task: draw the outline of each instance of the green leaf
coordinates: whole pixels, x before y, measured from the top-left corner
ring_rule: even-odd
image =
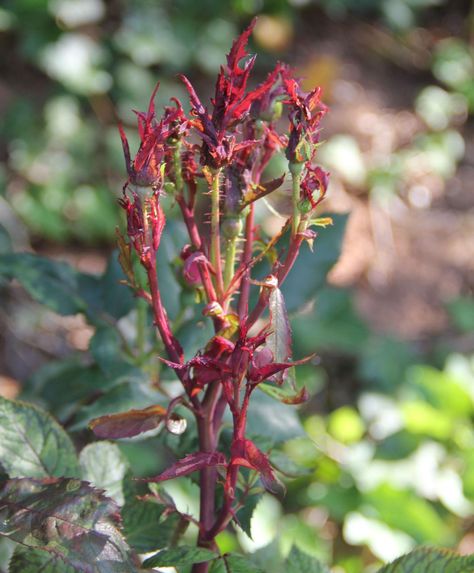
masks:
[[[0,490],[0,534],[31,548],[45,550],[59,557],[76,571],[86,573],[133,573],[135,569],[130,560],[129,550],[118,528],[120,520],[116,504],[86,483],[76,479],[61,478],[42,481],[26,478],[5,481]]]
[[[75,573],[77,570],[63,561],[53,554],[42,550],[33,549],[29,547],[18,545],[15,550],[10,562],[8,572],[13,573]]]
[[[227,554],[212,563],[209,573],[265,573],[261,568],[255,565],[246,557],[235,554]]]
[[[286,561],[286,567],[285,569],[286,573],[329,573],[329,569],[321,563],[316,558],[305,553],[295,546],[293,546]]]
[[[18,280],[34,299],[62,315],[67,315],[85,312],[86,304],[80,293],[78,279],[79,274],[68,264],[44,258],[27,253],[11,253],[4,255],[0,255],[0,276]]]
[[[37,401],[38,399],[47,406],[50,411],[61,420],[68,419],[77,408],[77,403],[88,399],[99,391],[104,391],[114,383],[106,378],[101,370],[95,365],[89,366],[85,365],[77,358],[68,359],[49,363],[38,369],[25,383],[25,398]],[[67,391],[64,390],[67,383]]]
[[[262,493],[259,493],[250,495],[246,496],[243,496],[243,506],[238,510],[236,515],[237,519],[237,522],[248,536],[248,537],[252,538],[251,531],[251,522],[253,514],[259,502],[262,497]]]
[[[124,499],[122,488],[122,482],[128,468],[128,463],[125,457],[116,445],[105,441],[99,441],[87,446],[81,451],[79,459],[82,471],[82,479],[91,483],[94,487],[104,489],[106,494],[120,505],[123,505]]]
[[[74,425],[70,429],[75,431],[83,429],[88,425],[91,420],[107,414],[123,412],[133,408],[144,408],[159,403],[163,398],[162,394],[158,393],[145,384],[143,380],[137,379],[131,379],[128,381],[119,383],[106,392],[94,402],[88,406],[83,407],[76,417]]]
[[[175,275],[173,267],[173,262],[180,254],[181,249],[188,239],[184,223],[178,221],[168,220],[167,224],[160,243],[160,247],[157,253],[157,270],[160,282],[160,288],[162,295],[164,305],[171,320],[174,320],[181,311],[180,299],[181,287]]]
[[[379,518],[388,526],[402,531],[414,538],[417,543],[424,543],[429,542],[443,544],[451,543],[452,535],[446,523],[430,503],[407,490],[398,489],[388,484],[382,484],[375,489],[364,494],[362,504],[369,504],[377,513]]]
[[[307,355],[315,351],[328,350],[344,351],[350,353],[359,353],[365,350],[369,334],[367,326],[358,315],[354,307],[352,293],[348,290],[331,287],[325,287],[316,294],[315,306],[313,312],[300,314],[292,320],[294,351],[296,355]]]
[[[102,292],[103,308],[105,312],[116,319],[118,319],[128,314],[134,306],[134,297],[130,288],[119,282],[126,278],[118,261],[117,251],[114,251],[110,257],[105,272],[100,281]]]
[[[457,328],[464,332],[474,332],[474,299],[471,297],[459,297],[449,303],[447,307],[452,320]]]
[[[75,450],[71,440],[66,433],[50,415],[33,405],[17,401],[10,401],[0,397],[0,460],[6,472],[12,477],[26,477],[77,476],[79,471]]]
[[[397,460],[405,458],[409,456],[416,451],[420,444],[421,438],[408,432],[405,430],[400,430],[400,431],[390,435],[376,445],[375,459],[392,460]]]
[[[208,562],[217,558],[218,556],[216,553],[209,550],[193,546],[182,546],[170,549],[165,549],[153,556],[145,560],[143,565],[150,568],[155,567],[165,567],[172,566],[176,567],[190,565],[198,563]]]
[[[125,503],[122,509],[123,528],[128,542],[138,553],[148,553],[166,547],[174,538],[180,519],[176,513],[164,518],[166,506],[154,498],[145,498],[146,489],[139,490],[139,485],[127,479],[124,484]]]
[[[389,392],[398,387],[403,383],[406,369],[413,364],[416,356],[411,345],[388,336],[372,335],[366,342],[364,346],[361,350],[361,357],[359,369],[362,380],[366,380],[375,386],[379,391],[384,390]]]
[[[378,573],[469,573],[474,570],[474,555],[466,556],[460,556],[448,550],[435,548],[418,548],[380,569]]]
[[[268,437],[272,439],[276,444],[305,434],[297,413],[295,409],[276,401],[263,393],[259,392],[254,394],[250,403],[249,409],[247,426],[249,435],[254,435]]]
[[[104,374],[109,377],[113,376],[129,366],[123,359],[123,355],[122,342],[119,334],[115,328],[105,324],[101,324],[97,326],[96,331],[90,342],[89,349],[94,358]]]
[[[456,419],[470,416],[472,411],[472,403],[470,395],[466,388],[458,380],[454,375],[449,373],[440,371],[433,367],[418,365],[410,368],[407,374],[408,383],[407,385],[409,389],[416,392],[417,396],[445,414],[450,414]]]
[[[282,286],[282,290],[288,310],[292,311],[301,307],[308,301],[314,299],[317,293],[325,284],[327,275],[339,258],[347,220],[347,215],[334,214],[332,218],[334,223],[331,227],[321,230],[314,242],[314,253],[305,243],[302,248],[293,268]]]

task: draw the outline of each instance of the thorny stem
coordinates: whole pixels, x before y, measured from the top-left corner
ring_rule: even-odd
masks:
[[[226,240],[225,258],[224,279],[224,289],[228,287],[234,275],[234,271],[238,236],[236,236]]]
[[[181,347],[176,338],[172,335],[167,315],[162,303],[160,293],[156,268],[156,261],[153,254],[150,258],[150,263],[147,269],[146,268],[152,301],[152,306],[155,323],[158,329],[167,353],[171,360],[177,363],[182,363],[182,358]]]
[[[228,476],[227,476],[229,488],[225,495],[224,502],[214,525],[209,533],[209,538],[214,539],[219,533],[225,529],[230,522],[233,516],[232,506],[235,499],[235,491],[239,470],[239,465],[232,465],[228,470]],[[245,393],[242,404],[238,410],[234,415],[234,422],[233,441],[245,440],[245,432],[247,420],[247,413],[252,390],[250,386],[246,386]]]
[[[254,204],[251,204],[249,208],[249,212],[246,218],[245,231],[245,241],[243,253],[242,255],[241,266],[246,267],[249,265],[252,256],[254,225]],[[248,315],[248,305],[250,289],[250,268],[244,272],[241,283],[240,295],[238,309],[240,320],[242,320]]]
[[[224,290],[222,271],[221,253],[220,244],[220,195],[219,191],[220,185],[220,170],[218,170],[213,174],[213,178],[211,192],[211,262],[214,268],[216,275],[216,287],[218,299],[221,300]]]
[[[200,528],[198,536],[198,546],[211,549],[215,549],[215,536],[208,535],[213,525],[215,517],[215,493],[217,473],[216,468],[211,467],[200,470]],[[210,384],[201,403],[201,410],[196,417],[200,452],[213,452],[217,449],[218,430],[215,426],[214,421],[214,414],[219,397],[220,384],[217,381]],[[201,563],[193,565],[192,573],[207,573],[209,565],[208,563]]]

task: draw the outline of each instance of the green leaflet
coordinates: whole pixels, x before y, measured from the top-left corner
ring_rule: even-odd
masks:
[[[50,260],[27,253],[13,253],[0,256],[0,275],[10,279],[17,279],[35,300],[47,306],[60,314],[67,315],[85,312],[87,305],[80,292],[79,283],[79,274],[67,264]]]
[[[122,488],[122,482],[128,468],[128,463],[125,457],[121,452],[117,445],[111,443],[106,441],[100,441],[88,445],[80,452],[80,463],[82,471],[82,478],[90,483],[97,488],[104,489],[106,494],[120,505],[123,505],[124,499]]]
[[[75,476],[79,475],[79,471],[76,453],[72,442],[67,434],[51,416],[34,405],[18,401],[11,401],[0,397],[0,459],[3,466],[10,477],[46,477]]]
[[[460,556],[448,550],[434,548],[422,547],[414,550],[380,569],[378,573],[472,573],[474,570],[474,555],[466,556]]]
[[[128,313],[134,306],[133,296],[128,288],[119,282],[125,278],[116,258],[116,254],[112,255],[105,272],[102,276],[81,273],[66,263],[52,260],[28,253],[8,253],[0,255],[0,277],[18,280],[31,296],[35,300],[60,314],[65,315],[84,313],[92,324],[101,315],[107,315],[117,319]]]
[[[316,558],[305,553],[295,546],[293,546],[286,561],[285,572],[288,573],[329,573],[329,569],[325,566]]]
[[[334,224],[320,233],[314,242],[313,253],[307,245],[302,246],[300,253],[291,271],[282,286],[282,290],[288,310],[291,312],[302,307],[307,302],[314,299],[317,293],[323,288],[328,273],[339,258],[347,219],[347,215],[335,214],[331,216]]]
[[[176,567],[190,565],[197,563],[207,562],[216,559],[219,555],[209,550],[192,546],[181,546],[176,548],[166,549],[147,559],[144,563],[144,567],[165,567],[172,566]]]
[[[0,490],[0,534],[9,538],[30,548],[45,550],[60,558],[75,571],[83,573],[133,573],[136,569],[130,560],[128,547],[118,528],[120,520],[117,505],[99,491],[93,489],[88,483],[75,479],[60,479],[36,480],[25,478],[4,481]]]
[[[144,496],[148,490],[144,487],[140,489],[136,482],[131,482],[130,479],[125,479],[124,486],[125,503],[121,511],[123,522],[123,527],[128,543],[139,553],[146,553],[166,547],[176,536],[180,520],[178,514],[173,514],[164,519],[163,514],[166,508],[164,504],[157,503],[156,499],[139,499],[138,496]]]

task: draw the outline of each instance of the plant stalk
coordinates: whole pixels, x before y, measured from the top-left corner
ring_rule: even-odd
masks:
[[[216,277],[216,289],[218,298],[221,302],[223,296],[224,288],[223,280],[220,241],[220,186],[220,170],[218,170],[214,173],[213,178],[211,192],[211,262],[215,271]]]

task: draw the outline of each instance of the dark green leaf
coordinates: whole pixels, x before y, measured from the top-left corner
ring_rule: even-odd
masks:
[[[375,454],[375,458],[387,460],[397,460],[405,458],[412,454],[419,446],[421,441],[420,437],[410,433],[405,430],[400,431],[390,435],[377,445]]]
[[[13,253],[0,256],[0,276],[18,280],[35,300],[47,306],[59,314],[68,315],[84,312],[86,308],[86,303],[80,294],[78,280],[79,274],[68,264],[47,259],[27,253]]]
[[[10,561],[8,572],[13,573],[74,573],[78,570],[66,564],[62,559],[49,552],[19,545],[18,544]]]
[[[311,312],[296,316],[292,321],[294,348],[294,353],[298,355],[307,355],[316,351],[327,350],[340,350],[351,353],[360,352],[364,350],[369,333],[366,325],[357,314],[353,304],[352,293],[348,290],[326,287],[317,292],[314,308]]]
[[[271,438],[276,443],[282,442],[295,437],[305,435],[304,431],[295,408],[280,403],[271,398],[263,393],[259,392],[254,394],[250,403],[247,428],[249,435],[258,435]]]
[[[295,546],[293,546],[286,561],[286,567],[285,569],[286,573],[329,573],[329,569],[321,563],[315,558],[305,553]]]
[[[261,568],[253,564],[248,557],[235,554],[226,554],[211,564],[210,573],[265,573]]]
[[[448,305],[448,311],[456,327],[465,332],[474,332],[474,299],[471,297],[459,297],[452,301]]]
[[[77,416],[74,424],[70,429],[77,430],[84,429],[92,419],[108,414],[126,411],[133,408],[144,408],[159,403],[162,399],[162,395],[150,388],[143,380],[137,379],[131,379],[130,381],[122,382],[116,385],[105,393],[89,406],[83,407]]]
[[[30,479],[14,479],[4,483],[0,491],[0,534],[7,536],[11,539],[32,548],[48,551],[61,558],[76,571],[86,573],[130,573],[136,570],[130,560],[128,548],[118,528],[120,520],[116,504],[86,483],[79,480],[61,478],[42,481]]]
[[[392,391],[403,383],[406,369],[414,363],[416,356],[411,346],[407,343],[388,336],[375,335],[371,337],[366,341],[361,353],[361,360],[359,369],[361,377],[375,386],[379,390]]]
[[[474,556],[460,556],[451,551],[435,548],[417,548],[408,554],[401,557],[380,569],[378,573],[471,573],[474,569]]]
[[[85,365],[78,359],[73,358],[46,364],[36,372],[26,381],[26,392],[25,396],[29,399],[45,402],[49,409],[61,420],[68,419],[77,408],[78,403],[88,400],[99,392],[103,392],[117,384],[118,380],[107,378],[97,365]]]
[[[97,326],[96,331],[90,342],[89,349],[94,358],[104,374],[109,377],[113,377],[129,366],[127,363],[124,364],[122,343],[119,334],[116,329],[108,325],[101,324]]]
[[[11,477],[26,477],[77,476],[79,471],[77,459],[73,444],[67,434],[51,416],[33,405],[17,401],[10,401],[0,397],[0,459],[3,466]]]
[[[134,298],[131,289],[125,285],[119,282],[126,279],[118,261],[117,251],[114,251],[109,259],[105,273],[101,278],[101,283],[103,304],[103,308],[105,312],[116,319],[123,317],[131,311],[134,306]]]
[[[157,254],[157,269],[164,306],[167,310],[169,316],[173,321],[181,310],[180,298],[181,288],[176,278],[173,268],[173,261],[178,257],[183,246],[187,240],[186,230],[183,223],[177,221],[169,220],[166,225]]]
[[[248,536],[248,537],[252,538],[251,531],[251,522],[253,514],[256,508],[258,503],[262,497],[262,493],[258,493],[243,497],[243,505],[241,509],[237,511],[237,522]]]
[[[99,441],[85,447],[81,452],[79,457],[82,473],[82,478],[90,483],[97,488],[104,489],[106,494],[120,505],[124,503],[124,498],[122,488],[122,482],[128,468],[128,463],[125,457],[116,445],[105,441]]]
[[[124,485],[125,503],[122,509],[123,528],[128,542],[138,553],[148,553],[166,547],[174,537],[180,520],[176,513],[164,518],[165,505],[160,503],[154,498],[144,498],[145,491],[138,491],[139,485],[127,480]],[[141,498],[138,498],[139,493]]]
[[[282,286],[282,290],[288,310],[292,311],[302,306],[308,301],[314,299],[318,291],[324,286],[327,274],[339,258],[347,220],[347,215],[337,215],[332,215],[334,225],[318,231],[318,236],[314,242],[314,253],[305,243],[301,249],[300,254],[293,268]]]
[[[165,567],[172,566],[176,567],[189,565],[206,562],[216,559],[218,556],[216,553],[209,550],[193,546],[182,546],[170,549],[165,549],[153,556],[147,559],[144,563],[144,567]]]

